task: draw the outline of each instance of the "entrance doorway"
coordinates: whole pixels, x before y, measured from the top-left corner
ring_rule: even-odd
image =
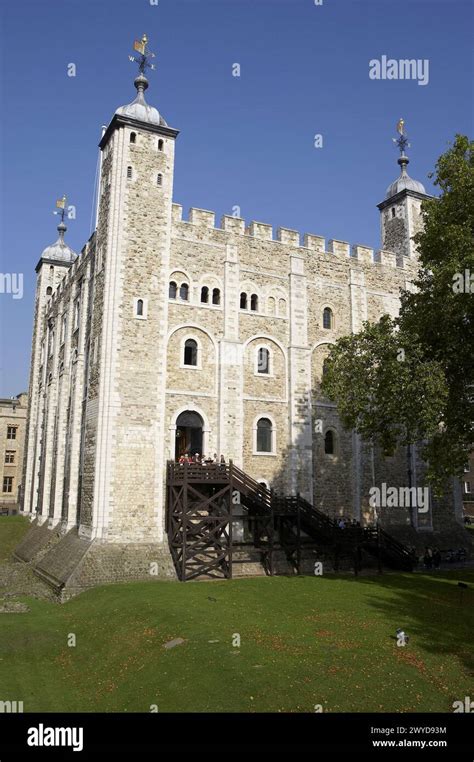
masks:
[[[187,454],[191,457],[198,453],[202,456],[203,438],[203,420],[199,414],[193,411],[185,411],[179,415],[176,424],[176,430],[175,459],[178,460],[182,455]]]

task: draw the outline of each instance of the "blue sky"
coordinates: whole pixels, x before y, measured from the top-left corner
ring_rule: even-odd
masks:
[[[36,264],[44,247],[55,240],[57,220],[52,213],[56,198],[65,193],[77,209],[77,219],[70,222],[66,240],[78,252],[89,236],[100,127],[109,121],[117,107],[134,99],[134,67],[127,59],[134,38],[146,32],[157,57],[157,71],[151,74],[147,98],[180,133],[177,143],[174,197],[186,210],[191,206],[214,210],[218,219],[238,204],[243,217],[379,248],[379,213],[375,205],[384,198],[386,186],[398,175],[397,154],[391,141],[398,118],[404,116],[411,144],[409,173],[433,190],[427,175],[456,132],[472,134],[472,2],[457,0],[324,0],[320,7],[311,0],[161,0],[155,6],[146,0],[25,0],[19,3],[1,1],[1,30],[2,110],[0,166],[0,273],[23,273],[23,299],[0,292],[0,396],[9,396],[27,388]],[[396,59],[429,59],[429,85],[405,80],[370,80],[369,61],[384,55]],[[323,134],[323,148],[314,149],[314,134]],[[232,77],[232,64],[241,64],[241,78]],[[77,77],[66,76],[69,63],[76,64]]]

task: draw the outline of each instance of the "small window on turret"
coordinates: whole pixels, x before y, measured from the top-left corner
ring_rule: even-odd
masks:
[[[394,208],[393,207],[391,211],[392,213],[392,217],[393,219],[396,215],[396,209]]]
[[[163,178],[162,174],[160,172],[157,176],[157,184],[158,186],[162,186]]]
[[[130,135],[130,143],[135,144],[136,142],[136,134],[135,132],[131,132]]]
[[[326,307],[323,311],[323,328],[326,329],[332,329],[334,326],[334,321],[333,314],[332,310],[328,307]]]
[[[48,288],[47,286],[46,293],[47,295],[51,295],[52,293],[52,288],[50,285]]]
[[[129,166],[127,168],[127,179],[132,179],[132,168],[133,167]]]
[[[326,455],[335,455],[335,439],[333,430],[328,430],[325,435],[324,442],[324,451]]]
[[[159,139],[158,142],[158,151],[163,151],[164,143],[165,142],[161,139]]]
[[[142,320],[147,320],[147,315],[148,299],[136,298],[134,301],[134,312],[135,318]]]

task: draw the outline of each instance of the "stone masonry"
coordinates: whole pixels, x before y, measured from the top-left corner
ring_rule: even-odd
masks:
[[[411,289],[417,268],[416,252],[411,237],[419,228],[421,203],[426,194],[403,186],[380,204],[383,249],[375,252],[368,247],[286,229],[225,215],[217,226],[214,212],[193,207],[184,219],[181,206],[173,201],[174,153],[178,132],[144,101],[145,78],[136,78],[137,100],[116,112],[100,143],[102,153],[98,226],[78,257],[57,260],[47,251],[39,261],[31,362],[30,399],[22,513],[36,519],[32,532],[45,526],[63,537],[38,562],[38,573],[67,596],[67,591],[110,580],[146,577],[155,558],[162,577],[172,574],[165,536],[165,462],[175,457],[183,412],[198,414],[203,453],[224,454],[253,477],[286,494],[299,493],[329,514],[351,516],[363,522],[374,518],[368,499],[369,487],[382,481],[401,486],[407,484],[407,453],[400,452],[390,459],[366,446],[356,434],[342,430],[334,404],[320,395],[324,359],[338,337],[360,330],[364,321],[397,314],[401,289]],[[441,512],[431,509],[419,528],[407,512],[379,516],[394,529],[433,532],[444,526],[458,527],[461,500],[455,485]],[[422,480],[423,467],[413,453],[413,478]],[[261,440],[262,418],[270,428],[264,447]],[[332,431],[333,451],[325,451],[326,432]],[[196,349],[191,363],[186,352],[191,345]]]

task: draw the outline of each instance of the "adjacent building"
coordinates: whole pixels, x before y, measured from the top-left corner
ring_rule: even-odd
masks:
[[[21,496],[22,474],[28,403],[28,394],[23,392],[15,397],[0,399],[0,483],[1,487],[0,498],[0,512],[16,512],[19,507]]]

